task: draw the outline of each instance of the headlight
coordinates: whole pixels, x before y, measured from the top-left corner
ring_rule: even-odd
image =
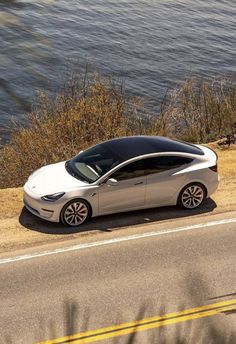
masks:
[[[58,193],[53,194],[49,195],[48,195],[41,197],[42,200],[52,202],[59,200],[65,193],[66,192],[60,192]]]

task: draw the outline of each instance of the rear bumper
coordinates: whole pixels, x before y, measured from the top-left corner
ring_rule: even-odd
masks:
[[[220,177],[217,173],[216,176],[211,178],[211,182],[209,184],[208,182],[207,193],[207,197],[211,196],[211,195],[217,191],[219,185],[220,179]]]

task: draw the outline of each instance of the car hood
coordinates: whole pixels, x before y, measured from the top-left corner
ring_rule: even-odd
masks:
[[[28,180],[27,185],[31,192],[42,196],[51,194],[59,192],[65,192],[72,189],[80,187],[87,186],[88,184],[75,178],[68,173],[65,167],[66,161],[62,162],[45,166],[36,171],[30,176]]]

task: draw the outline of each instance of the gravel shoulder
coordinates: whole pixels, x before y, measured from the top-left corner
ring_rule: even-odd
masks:
[[[23,206],[22,199],[23,192],[22,188],[4,189],[0,190],[0,253],[11,251],[18,249],[47,244],[51,242],[64,241],[75,239],[82,236],[95,235],[101,232],[108,232],[118,229],[143,225],[144,227],[147,222],[157,222],[165,220],[173,221],[177,218],[189,216],[199,216],[234,211],[236,210],[236,146],[221,149],[217,148],[215,143],[208,145],[215,150],[219,157],[219,172],[221,179],[219,188],[212,198],[206,201],[202,207],[196,211],[189,211],[179,210],[175,207],[161,208],[129,213],[101,217],[92,220],[79,229],[66,228],[59,224],[48,223],[31,215]]]

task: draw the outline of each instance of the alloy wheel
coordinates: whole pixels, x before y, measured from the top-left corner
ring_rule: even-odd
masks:
[[[189,209],[193,209],[199,206],[202,202],[204,198],[205,194],[203,187],[199,185],[194,184],[187,187],[182,193],[181,198],[181,202],[184,207]]]
[[[70,226],[78,226],[82,224],[87,219],[89,215],[89,211],[88,207],[84,202],[80,201],[75,201],[71,203],[64,209],[63,217],[64,223]]]

